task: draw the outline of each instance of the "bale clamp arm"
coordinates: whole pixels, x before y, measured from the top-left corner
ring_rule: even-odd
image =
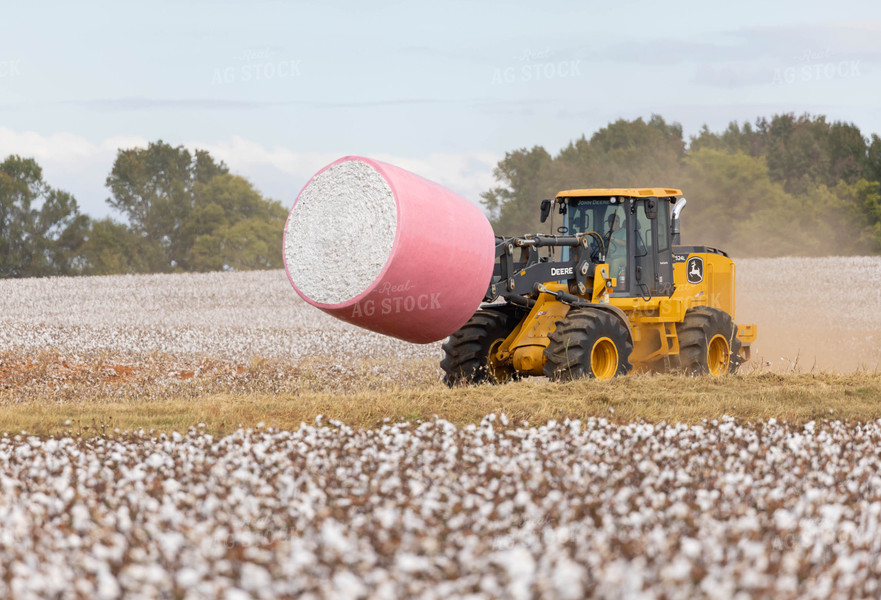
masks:
[[[534,294],[537,285],[550,281],[567,281],[571,290],[584,295],[589,289],[588,282],[594,275],[596,264],[605,261],[605,245],[602,237],[597,232],[588,232],[562,236],[532,234],[521,237],[497,237],[495,250],[496,264],[484,301],[493,302],[501,296],[509,297]],[[550,262],[547,257],[539,257],[538,249],[544,247],[573,247],[570,260]],[[596,246],[592,248],[590,240],[595,240]],[[519,250],[520,256],[514,257]]]

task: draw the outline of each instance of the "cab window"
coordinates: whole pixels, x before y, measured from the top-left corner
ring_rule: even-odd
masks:
[[[627,246],[630,227],[628,221],[630,214],[623,203],[612,203],[608,197],[600,199],[580,199],[570,203],[566,228],[569,234],[595,232],[602,238],[611,277],[616,279],[615,292],[621,292],[629,288],[628,276],[629,270]],[[569,260],[568,248],[563,249],[563,260]]]
[[[606,228],[603,235],[607,250],[606,258],[609,265],[610,277],[615,278],[616,282],[615,291],[624,291],[627,287],[626,275],[628,271],[627,234],[627,212],[623,205],[619,205],[608,215]]]
[[[647,217],[644,208],[644,203],[640,202],[635,213],[636,220],[634,233],[635,239],[635,263],[640,275],[634,289],[638,292],[642,292],[646,296],[651,295],[651,291],[655,286],[655,254],[653,244],[653,221]]]
[[[659,253],[666,251],[669,247],[670,218],[668,202],[662,200],[661,207],[659,210],[657,219],[658,223],[658,247]]]

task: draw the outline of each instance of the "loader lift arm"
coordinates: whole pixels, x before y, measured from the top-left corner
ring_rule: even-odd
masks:
[[[501,296],[507,297],[529,295],[536,292],[536,286],[550,281],[567,281],[571,292],[584,295],[590,291],[588,284],[595,274],[596,264],[604,262],[606,249],[602,236],[595,231],[559,236],[535,234],[529,234],[522,237],[497,237],[495,253],[497,261],[484,301],[493,302]],[[539,255],[538,249],[545,247],[568,247],[573,249],[570,260],[552,262]],[[514,257],[519,251],[520,257]]]

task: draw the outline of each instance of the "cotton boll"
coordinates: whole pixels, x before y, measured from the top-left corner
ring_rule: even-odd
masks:
[[[179,437],[126,434],[86,443],[76,438],[44,440],[32,436],[0,437],[0,559],[13,575],[0,594],[41,597],[71,591],[106,597],[174,596],[188,591],[199,596],[358,596],[393,597],[442,595],[460,597],[481,589],[505,597],[616,595],[732,597],[738,589],[770,597],[859,596],[876,587],[880,502],[874,502],[873,474],[881,471],[881,428],[878,423],[849,424],[817,421],[811,436],[800,426],[779,423],[756,426],[723,420],[698,426],[615,424],[588,418],[580,428],[565,426],[505,429],[505,434],[487,440],[484,427],[457,427],[441,419],[414,425],[390,422],[369,430],[322,424],[293,431],[238,430],[219,438],[195,431]],[[788,442],[797,437],[800,451],[791,453]]]

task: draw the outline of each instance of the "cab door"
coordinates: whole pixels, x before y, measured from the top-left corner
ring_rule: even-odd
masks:
[[[657,274],[655,290],[655,295],[670,296],[673,292],[673,273],[671,219],[671,202],[665,198],[659,198],[657,202],[657,216],[654,220],[655,225],[653,228],[657,250]]]
[[[636,200],[632,206],[631,213],[634,217],[633,244],[635,293],[646,298],[654,296],[670,296],[673,290],[672,248],[670,234],[670,209],[668,200],[653,197]]]

